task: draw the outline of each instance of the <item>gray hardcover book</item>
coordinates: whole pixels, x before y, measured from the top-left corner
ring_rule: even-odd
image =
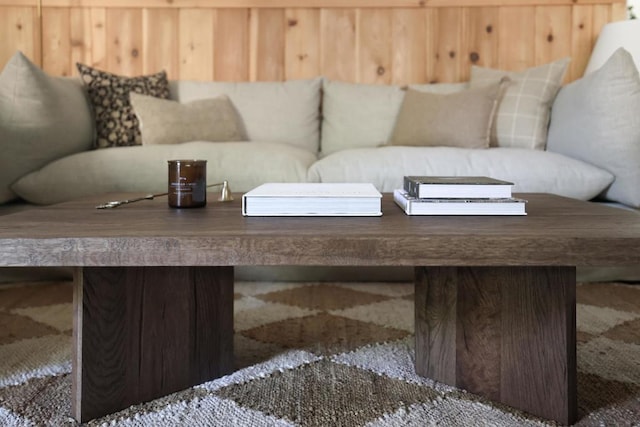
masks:
[[[511,198],[513,183],[489,177],[481,176],[404,176],[404,189],[409,195],[418,198]]]

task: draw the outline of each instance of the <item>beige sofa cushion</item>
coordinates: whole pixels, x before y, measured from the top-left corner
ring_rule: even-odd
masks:
[[[490,148],[481,150],[449,147],[411,147],[387,146],[387,147],[344,150],[328,155],[311,166],[308,175],[309,181],[322,182],[371,182],[382,192],[391,192],[395,189],[403,187],[403,175],[456,176],[489,176],[514,183],[513,192],[545,192],[585,200],[589,200],[597,195],[613,181],[612,174],[602,169],[589,164],[560,154],[537,150],[513,148]]]
[[[323,113],[321,151],[325,155],[341,150],[355,148],[376,147],[388,144],[405,94],[403,87],[396,85],[382,85],[350,83],[325,79],[323,83]],[[446,94],[461,91],[469,86],[465,83],[441,84],[411,85],[411,88],[425,92]]]
[[[501,87],[500,83],[449,94],[438,94],[423,92],[410,88],[406,92],[388,145],[417,146],[447,146],[469,148],[487,148],[489,144],[489,138],[491,126],[499,98]]]
[[[242,141],[247,140],[240,117],[227,96],[223,95],[213,98],[194,101],[183,104],[175,101],[156,98],[131,92],[130,97],[131,104],[139,122],[142,139],[142,145],[172,144],[196,141],[222,142],[227,141]]]
[[[480,67],[472,65],[470,84],[472,88],[496,82],[506,76],[512,80],[500,103],[492,129],[491,138],[491,146],[528,148],[544,150],[546,142],[551,106],[562,83],[565,72],[569,62],[568,57],[542,66],[534,67],[518,72],[510,72]]]
[[[321,87],[321,78],[306,80],[293,80],[282,82],[214,82],[174,81],[170,82],[171,98],[182,103],[215,97],[221,95],[227,95],[242,118],[249,140],[257,142],[272,142],[285,143],[317,153],[319,149],[319,143]]]
[[[50,204],[85,196],[104,193],[128,191],[144,193],[166,192],[168,183],[168,160],[190,158],[207,160],[207,183],[214,183],[228,180],[232,191],[245,192],[265,182],[300,182],[306,179],[307,170],[316,159],[315,155],[306,150],[286,144],[263,142],[189,142],[180,144],[121,147],[112,149],[87,151],[60,159],[19,179],[12,187],[16,193],[31,203]]]
[[[615,180],[601,195],[607,199],[635,207],[640,207],[640,78],[632,57],[627,51],[621,48],[615,52],[601,68],[570,84],[561,89],[553,105],[551,122],[549,131],[548,150],[564,154],[600,167],[610,172],[615,176]]]
[[[14,199],[16,195],[10,188],[11,184],[20,177],[41,167],[54,160],[71,154],[90,149],[93,136],[93,127],[90,109],[82,84],[78,79],[54,77],[48,75],[35,65],[25,56],[18,51],[8,62],[0,75],[0,142],[2,149],[0,156],[0,203]]]

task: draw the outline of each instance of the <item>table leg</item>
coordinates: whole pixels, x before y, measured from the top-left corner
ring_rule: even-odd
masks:
[[[151,400],[230,373],[233,367],[233,267],[92,267],[77,269],[74,280],[74,351],[72,365],[72,414],[77,421],[82,422],[112,413],[134,404]]]
[[[523,410],[532,414],[566,424],[574,423],[577,415],[575,267],[417,267],[415,283],[416,357],[416,372],[421,375]]]

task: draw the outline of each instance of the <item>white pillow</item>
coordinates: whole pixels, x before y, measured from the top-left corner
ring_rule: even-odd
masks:
[[[508,76],[511,81],[502,98],[492,128],[490,146],[495,147],[517,147],[544,150],[547,139],[547,135],[551,106],[561,86],[565,72],[569,62],[568,57],[545,65],[527,69],[520,72],[511,72],[472,66],[470,84],[473,88],[500,81],[504,76]]]
[[[561,89],[553,105],[547,148],[552,151],[560,153],[585,161],[609,171],[615,176],[615,181],[601,194],[604,198],[640,208],[640,78],[631,56],[626,50],[619,48],[601,68],[570,84]]]
[[[512,148],[500,148],[476,149],[445,147],[411,147],[389,146],[378,148],[368,148],[345,150],[328,155],[315,163],[310,167],[307,180],[311,182],[371,182],[382,192],[391,192],[395,189],[402,188],[404,175],[422,175],[487,176],[513,182],[515,192],[537,192],[550,193],[585,200],[593,198],[611,183],[613,177],[609,172],[584,162],[560,154],[537,150]]]
[[[293,80],[282,82],[216,82],[170,81],[170,98],[182,103],[216,97],[220,95],[227,95],[242,118],[249,141],[256,141],[285,143],[300,147],[314,153],[319,152],[320,126],[321,78],[306,80]]]
[[[0,142],[2,150],[0,157],[0,203],[9,201],[17,197],[9,186],[18,178],[43,166],[56,159],[92,148],[93,122],[88,102],[81,82],[75,79],[49,76],[35,65],[25,56],[18,51],[8,62],[0,75]]]

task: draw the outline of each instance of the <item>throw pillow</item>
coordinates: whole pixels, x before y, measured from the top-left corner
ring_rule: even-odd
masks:
[[[85,92],[80,82],[76,79],[49,76],[34,64],[19,51],[7,63],[0,75],[0,141],[2,145],[2,154],[0,158],[0,203],[9,201],[17,197],[10,188],[10,184],[22,176],[38,169],[52,161],[65,156],[90,149],[93,135],[93,123]]]
[[[215,98],[194,101],[184,104],[174,101],[152,97],[131,92],[130,100],[139,123],[142,137],[142,145],[163,144],[174,144],[192,141],[236,141],[247,140],[240,118],[228,96],[222,95]]]
[[[607,199],[640,208],[640,78],[632,57],[626,50],[619,48],[601,68],[562,88],[553,105],[547,150],[564,154],[600,167],[610,172],[615,176],[615,180],[601,195]]]
[[[470,84],[471,88],[497,81],[504,76],[510,77],[512,81],[501,100],[491,132],[491,146],[528,148],[544,150],[546,144],[551,106],[560,88],[569,62],[568,57],[545,65],[527,69],[520,72],[511,72],[472,66]]]
[[[393,145],[414,146],[443,146],[473,148],[487,148],[489,144],[489,136],[492,122],[498,102],[503,81],[485,86],[450,94],[440,94],[424,92],[409,88],[404,97],[389,144]]]
[[[77,68],[86,87],[93,109],[96,131],[95,147],[100,148],[137,145],[141,145],[141,136],[138,124],[138,120],[132,110],[129,97],[130,92],[134,92],[166,99],[169,97],[169,86],[166,74],[164,71],[151,75],[134,77],[121,76],[100,70],[78,63]]]

